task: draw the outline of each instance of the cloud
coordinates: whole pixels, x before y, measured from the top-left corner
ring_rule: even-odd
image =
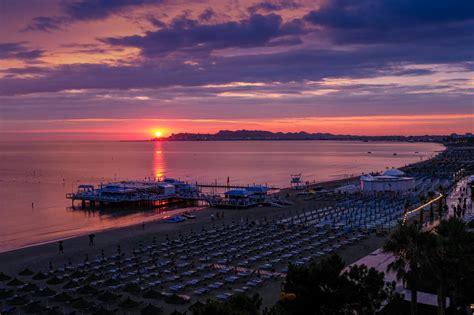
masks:
[[[416,43],[438,43],[459,45],[463,42],[472,41],[473,37],[474,17],[474,1],[468,0],[461,0],[454,2],[439,0],[422,0],[418,1],[406,0],[362,0],[358,1],[342,0],[326,1],[320,9],[311,11],[304,16],[305,21],[322,28],[320,32],[324,34],[334,42],[340,44],[374,44],[381,43],[385,44]]]
[[[266,0],[261,2],[260,2],[253,5],[248,8],[249,13],[254,13],[259,11],[266,12],[270,12],[277,11],[285,9],[296,9],[302,6],[295,1],[291,0]]]
[[[22,31],[37,31],[50,32],[63,29],[64,26],[77,21],[92,21],[104,19],[114,14],[120,13],[131,8],[146,5],[155,5],[161,3],[161,0],[74,0],[70,1],[62,1],[61,8],[62,15],[49,17],[47,16],[43,16],[35,17]]]
[[[262,15],[260,14],[254,14],[247,18],[237,21],[232,21],[215,24],[202,24],[197,20],[191,19],[185,16],[181,16],[172,20],[170,24],[165,27],[155,31],[149,31],[143,35],[137,35],[122,37],[112,37],[101,39],[104,42],[113,46],[126,46],[139,48],[144,56],[150,57],[157,56],[165,56],[174,52],[181,53],[185,52],[194,53],[199,52],[207,54],[216,49],[220,49],[236,47],[240,48],[266,46],[273,40],[285,36],[303,34],[302,24],[293,22],[285,23],[279,15],[275,14]]]
[[[43,56],[45,50],[35,49],[30,49],[25,46],[25,42],[10,42],[8,43],[0,43],[0,59],[17,59],[26,61],[30,61],[34,60]]]
[[[63,26],[63,24],[67,22],[65,18],[63,17],[56,17],[38,16],[40,17],[36,17],[21,31],[40,31],[49,33],[50,32],[54,31],[61,30]]]
[[[111,15],[122,11],[131,7],[149,4],[156,4],[162,1],[157,0],[89,0],[78,0],[70,2],[63,2],[63,10],[67,15],[69,17],[75,20],[85,21],[90,20],[97,20],[105,18]]]
[[[74,89],[118,89],[159,88],[175,86],[201,86],[211,84],[224,84],[232,82],[292,82],[317,81],[327,78],[342,77],[353,78],[376,77],[382,75],[413,76],[434,73],[429,70],[399,68],[400,64],[426,64],[444,63],[450,60],[456,63],[460,60],[451,56],[447,59],[445,51],[432,51],[428,57],[417,47],[408,52],[404,46],[397,50],[390,48],[368,48],[349,51],[339,51],[324,49],[302,49],[262,55],[252,55],[225,57],[211,56],[201,59],[198,65],[181,62],[185,60],[172,56],[164,57],[160,60],[146,60],[130,65],[80,64],[59,66],[48,70],[43,69],[40,76],[36,76],[35,69],[31,69],[31,76],[27,78],[8,78],[0,79],[0,95],[11,95],[44,92],[53,92]],[[464,60],[469,57],[470,52],[465,52],[465,55],[454,56]]]
[[[208,8],[202,12],[199,16],[199,20],[202,21],[208,21],[213,17],[215,16],[215,12],[212,8]]]

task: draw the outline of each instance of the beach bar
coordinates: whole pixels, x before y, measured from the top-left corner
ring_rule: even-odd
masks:
[[[162,181],[124,181],[101,184],[97,187],[93,185],[87,184],[78,186],[78,190],[74,193],[70,193],[66,194],[66,198],[71,200],[74,206],[74,201],[78,200],[82,202],[82,206],[85,206],[87,202],[92,207],[105,205],[125,203],[139,205],[153,205],[156,203],[160,204],[172,201],[194,201],[204,200],[198,187],[186,183],[178,180],[168,178]]]

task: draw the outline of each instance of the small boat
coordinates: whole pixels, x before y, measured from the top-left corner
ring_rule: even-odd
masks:
[[[393,153],[394,156],[398,155],[396,154],[398,153]]]
[[[183,215],[185,218],[190,219],[194,219],[197,217],[189,212],[185,212]]]
[[[186,220],[186,218],[182,216],[176,216],[172,217],[166,220],[165,222],[170,223],[178,223],[182,222]]]
[[[366,153],[370,154],[373,152],[369,151]]]

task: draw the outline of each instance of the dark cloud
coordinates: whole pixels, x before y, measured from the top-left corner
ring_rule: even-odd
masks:
[[[60,30],[65,26],[76,21],[90,21],[103,19],[108,17],[113,14],[117,14],[132,7],[150,4],[158,4],[162,2],[162,0],[74,0],[72,1],[63,1],[61,5],[62,16],[52,16],[54,17],[42,16],[36,17],[21,31],[37,31],[50,32]]]
[[[361,0],[357,1],[347,0],[335,0],[327,1],[318,11],[312,11],[306,15],[306,20],[319,25],[338,28],[394,28],[419,26],[425,24],[440,24],[474,19],[474,1],[468,0],[449,1],[441,0],[420,0],[416,1],[408,0]]]
[[[215,11],[211,8],[207,8],[206,10],[202,12],[199,16],[199,20],[202,21],[208,22],[211,18],[215,16]]]
[[[32,68],[32,78],[10,78],[0,79],[0,94],[5,95],[25,94],[40,92],[53,92],[71,89],[118,89],[161,88],[175,86],[197,87],[208,84],[223,84],[237,81],[252,82],[280,82],[284,83],[293,82],[318,81],[327,78],[364,78],[385,75],[410,76],[431,74],[432,70],[407,70],[396,65],[413,64],[433,64],[447,61],[443,51],[430,52],[429,58],[415,46],[409,52],[405,46],[398,50],[387,48],[379,48],[375,50],[370,48],[348,51],[304,49],[263,55],[224,57],[210,57],[202,59],[197,66],[183,63],[187,58],[179,59],[173,55],[159,60],[150,60],[131,66],[114,66],[95,64],[66,65],[42,72],[39,78]],[[465,52],[465,55],[451,56],[463,60],[471,52]],[[452,59],[451,62],[457,63],[458,59]]]
[[[265,0],[265,1],[257,3],[249,7],[248,10],[249,12],[254,13],[258,11],[269,12],[277,11],[285,9],[295,9],[300,7],[300,6],[296,1],[290,0],[275,0],[273,1],[269,0]]]
[[[97,20],[105,18],[113,14],[121,12],[124,10],[134,6],[149,4],[156,4],[162,2],[159,0],[77,0],[79,1],[65,2],[63,4],[63,10],[69,17],[75,20]]]
[[[155,18],[157,17],[150,16],[148,19],[149,22],[153,25],[158,28],[161,28],[166,26],[166,23],[165,23],[159,19]]]
[[[101,39],[102,41],[114,46],[125,46],[136,47],[141,49],[143,55],[148,57],[159,56],[163,56],[175,52],[179,53],[188,52],[196,53],[197,51],[208,53],[215,49],[219,49],[237,47],[243,48],[248,47],[259,47],[266,46],[272,40],[285,36],[303,34],[302,24],[297,22],[283,23],[282,19],[279,15],[273,14],[266,15],[254,14],[248,18],[236,22],[234,21],[216,24],[201,24],[200,21],[183,16],[176,18],[167,26],[159,30],[146,32],[143,36],[139,35]]]
[[[39,31],[48,32],[56,31],[62,29],[63,25],[67,22],[65,18],[61,17],[52,17],[40,16],[35,18],[28,24],[26,28],[21,31]]]
[[[355,44],[400,43],[431,42],[456,43],[456,39],[461,38],[461,42],[472,41],[473,37],[474,17],[474,1],[468,0],[451,1],[437,0],[422,0],[418,1],[406,0],[362,0],[358,1],[342,0],[327,1],[319,10],[312,11],[305,15],[304,19],[308,22],[323,28],[322,32],[334,42],[341,44]]]
[[[44,55],[44,50],[36,49],[30,49],[25,46],[25,42],[11,42],[9,43],[0,43],[0,59],[18,59],[28,61],[34,60]]]

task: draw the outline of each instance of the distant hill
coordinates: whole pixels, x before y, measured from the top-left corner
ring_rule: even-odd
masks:
[[[422,136],[368,136],[346,135],[336,135],[328,133],[309,133],[301,131],[302,132],[275,132],[256,130],[238,130],[234,131],[228,130],[222,130],[214,134],[188,133],[177,133],[161,140],[176,141],[220,141],[265,140],[341,140],[377,141],[445,141],[451,136],[432,136],[428,135]]]

